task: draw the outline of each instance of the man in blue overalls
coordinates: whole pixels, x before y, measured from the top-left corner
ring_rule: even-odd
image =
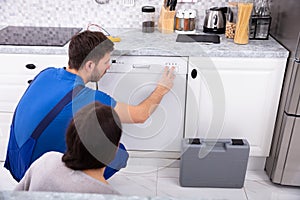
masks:
[[[114,45],[103,33],[90,31],[87,30],[72,37],[69,46],[69,60],[67,69],[59,68],[47,68],[37,75],[28,88],[22,97],[15,111],[14,118],[11,127],[10,140],[5,165],[11,172],[15,179],[19,181],[24,175],[25,171],[17,176],[15,172],[19,170],[15,162],[22,166],[25,164],[19,162],[20,154],[14,148],[20,149],[28,140],[34,130],[55,105],[70,91],[78,85],[82,85],[83,89],[74,97],[70,103],[66,105],[44,130],[37,140],[31,155],[24,154],[30,158],[29,166],[25,166],[25,170],[38,158],[45,153],[51,151],[65,152],[66,148],[65,139],[65,134],[67,126],[74,115],[80,108],[94,101],[98,101],[106,105],[113,107],[118,114],[122,123],[143,123],[150,116],[162,99],[165,94],[172,88],[174,77],[174,68],[170,68],[166,67],[161,79],[152,93],[143,101],[139,104],[135,106],[120,102],[116,102],[113,98],[103,92],[85,87],[86,82],[98,82],[110,66],[110,55],[113,50]],[[115,158],[105,170],[104,177],[107,179],[120,169],[126,166],[128,154],[123,144],[120,145]]]

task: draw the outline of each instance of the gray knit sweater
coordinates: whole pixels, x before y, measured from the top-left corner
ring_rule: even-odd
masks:
[[[65,166],[61,159],[63,154],[56,152],[48,152],[34,162],[28,170],[23,178],[20,182],[16,187],[15,190],[38,191],[65,192],[93,193],[108,194],[120,194],[115,190],[109,185],[103,183],[89,176],[83,172],[78,170],[73,170]]]

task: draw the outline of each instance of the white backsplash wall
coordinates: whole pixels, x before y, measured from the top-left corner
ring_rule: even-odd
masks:
[[[0,25],[31,26],[44,26],[67,27],[81,27],[86,28],[89,22],[98,24],[106,28],[140,28],[142,16],[141,7],[144,5],[151,5],[156,7],[156,27],[157,25],[160,10],[164,0],[135,0],[135,5],[131,7],[127,7],[123,5],[123,0],[109,0],[109,4],[99,4],[94,0],[77,0],[73,1],[63,0],[20,0],[16,1],[8,0],[0,0]],[[192,8],[197,10],[197,28],[202,28],[205,13],[205,9],[216,6],[226,6],[228,0],[199,0],[195,3],[178,3],[176,9],[176,10],[181,8],[185,9]]]

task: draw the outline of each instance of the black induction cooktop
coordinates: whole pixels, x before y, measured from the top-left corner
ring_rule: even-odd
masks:
[[[6,45],[29,46],[63,46],[70,40],[72,36],[79,32],[83,28],[61,27],[43,27],[23,26],[8,26],[0,30],[0,45]]]

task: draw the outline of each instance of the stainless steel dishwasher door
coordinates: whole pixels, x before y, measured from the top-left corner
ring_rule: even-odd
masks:
[[[113,58],[113,63],[111,67],[99,82],[99,89],[113,97],[116,101],[136,105],[143,101],[155,88],[162,75],[165,66],[175,66],[176,76],[172,90],[164,96],[160,104],[148,120],[140,124],[122,124],[123,128],[122,143],[124,143],[128,150],[165,151],[180,151],[181,138],[183,138],[184,122],[187,76],[187,57],[164,57],[142,56],[122,56],[117,58]]]

